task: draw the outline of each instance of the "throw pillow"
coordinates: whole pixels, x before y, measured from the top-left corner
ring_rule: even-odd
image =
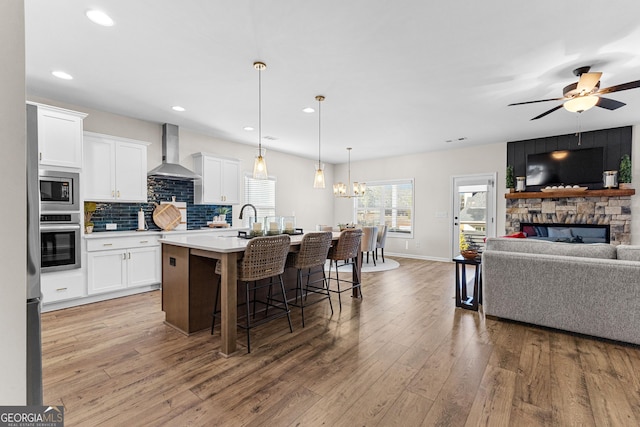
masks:
[[[548,237],[548,233],[547,228],[546,226],[534,226],[535,231],[536,229],[536,234],[541,237]]]
[[[532,226],[524,226],[523,225],[522,230],[528,237],[537,236],[537,234],[535,228]]]

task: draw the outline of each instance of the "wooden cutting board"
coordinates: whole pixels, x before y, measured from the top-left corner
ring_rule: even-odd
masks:
[[[175,206],[171,204],[161,204],[156,207],[153,212],[152,217],[155,224],[163,230],[171,230],[175,228],[181,221],[182,216],[179,209]]]

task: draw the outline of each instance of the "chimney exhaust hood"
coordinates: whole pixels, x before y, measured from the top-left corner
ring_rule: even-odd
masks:
[[[163,131],[162,138],[162,164],[148,172],[147,176],[157,176],[175,179],[188,180],[200,179],[201,177],[190,170],[179,164],[179,129],[177,125],[165,123],[162,127]]]

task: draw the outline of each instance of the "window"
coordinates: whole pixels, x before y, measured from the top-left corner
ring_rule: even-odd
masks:
[[[244,178],[244,196],[245,202],[254,205],[257,211],[257,216],[261,222],[266,216],[276,216],[275,198],[276,179],[271,177],[265,180],[259,179],[253,179],[252,174],[246,174]],[[243,221],[243,226],[249,227],[249,216],[253,216],[253,211],[245,209]]]
[[[389,236],[411,237],[413,233],[413,210],[414,202],[413,179],[389,181],[368,182],[365,195],[361,198],[355,198],[355,205],[356,223],[363,225],[387,224]]]

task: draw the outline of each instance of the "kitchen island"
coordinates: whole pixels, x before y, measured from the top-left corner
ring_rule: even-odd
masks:
[[[221,261],[221,354],[229,356],[236,351],[237,325],[237,261],[245,250],[248,240],[234,236],[186,235],[160,239],[162,246],[162,309],[166,314],[165,323],[188,335],[210,327],[212,309],[215,296],[215,288],[217,277],[214,271],[217,259]],[[360,283],[362,259],[360,255],[353,269],[354,281]],[[291,240],[291,250],[295,251],[302,241],[302,235],[292,235]],[[333,236],[334,243],[338,240],[340,233],[334,231]],[[357,287],[354,291],[354,296],[360,296]]]

